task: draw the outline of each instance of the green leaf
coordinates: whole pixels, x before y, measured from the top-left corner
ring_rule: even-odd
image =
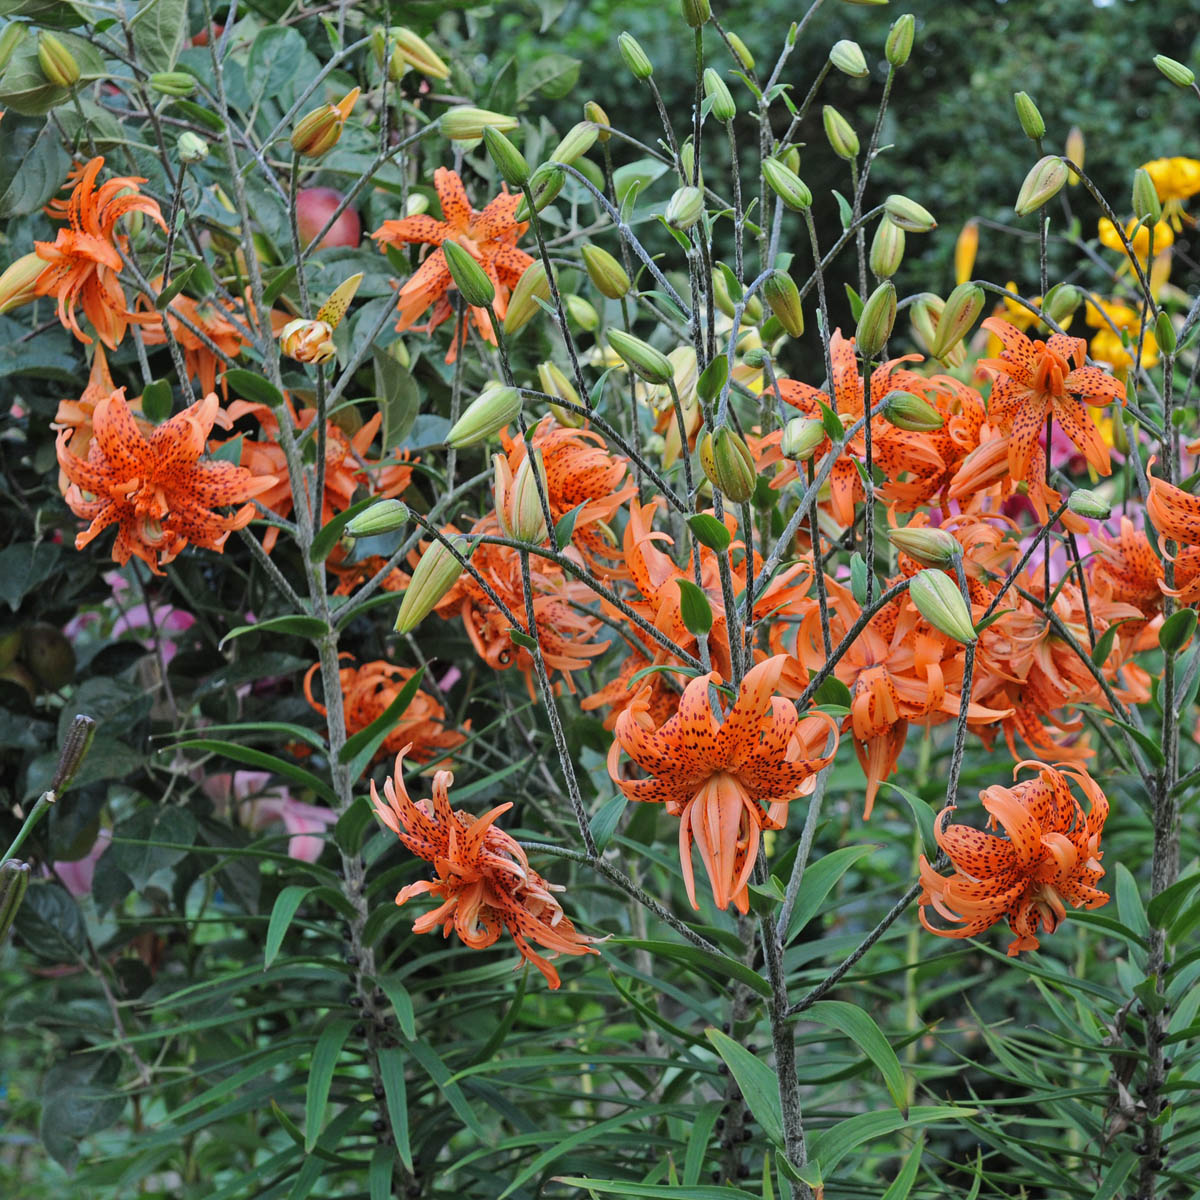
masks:
[[[174,749],[195,749],[219,754],[243,764],[274,772],[314,791],[330,805],[337,806],[337,797],[330,785],[314,773],[296,764],[260,750],[235,743],[215,739],[197,738],[174,743]]]
[[[1158,638],[1160,646],[1168,653],[1175,654],[1183,648],[1194,632],[1197,624],[1197,615],[1195,610],[1189,607],[1178,610],[1165,620],[1159,631]]]
[[[552,53],[536,59],[518,73],[517,102],[521,107],[539,92],[547,99],[555,100],[564,98],[577,83],[582,65],[581,60],[558,53]]]
[[[729,374],[729,360],[723,353],[713,359],[701,374],[697,382],[697,391],[703,401],[710,403],[719,395],[724,387]]]
[[[57,133],[51,124],[37,120],[23,120],[13,113],[0,124],[0,221],[34,213],[41,209],[60,187],[70,165],[70,158],[62,147]]]
[[[895,1179],[883,1195],[882,1200],[907,1200],[914,1184],[919,1170],[924,1148],[924,1140],[922,1136],[916,1143]]]
[[[410,994],[400,981],[391,977],[382,977],[377,981],[391,1004],[401,1031],[408,1040],[415,1040],[415,1010]]]
[[[371,803],[365,796],[357,796],[339,818],[334,827],[334,839],[340,850],[347,855],[354,856],[360,853],[366,829],[373,827],[374,815]]]
[[[142,414],[155,425],[164,421],[171,415],[173,407],[173,389],[167,380],[155,380],[145,385],[142,396]]]
[[[1120,921],[1142,938],[1149,937],[1150,923],[1142,903],[1137,883],[1127,867],[1122,862],[1117,862],[1114,867],[1115,881],[1115,895]]]
[[[336,1064],[353,1023],[347,1019],[335,1019],[326,1026],[320,1035],[312,1056],[306,1098],[305,1121],[305,1152],[311,1154],[320,1134]]]
[[[888,787],[900,795],[908,805],[921,835],[924,854],[932,861],[938,851],[935,835],[936,813],[928,802],[890,780],[884,780],[880,785]]]
[[[62,1166],[71,1169],[77,1160],[80,1140],[113,1124],[125,1110],[129,1097],[117,1086],[120,1068],[119,1055],[93,1053],[73,1055],[51,1068],[42,1082],[42,1108],[39,1132],[47,1151]]]
[[[585,500],[565,514],[556,523],[554,529],[554,543],[561,548],[569,542],[579,515],[589,502]]]
[[[0,75],[0,110],[16,112],[26,116],[41,116],[70,99],[70,90],[50,83],[41,69],[37,53],[38,37],[32,33],[23,38],[11,53],[6,67]],[[99,79],[107,79],[109,74],[101,55],[91,44],[78,36],[64,31],[56,35],[75,60],[80,69],[80,85]]]
[[[845,435],[845,427],[839,417],[827,403],[818,399],[817,403],[820,409],[822,425],[828,437],[835,443],[841,442]]]
[[[710,1026],[704,1032],[725,1063],[738,1086],[747,1106],[767,1137],[776,1145],[782,1147],[784,1140],[783,1120],[778,1080],[773,1070],[743,1046],[716,1028]]]
[[[111,845],[104,856],[109,866],[119,868],[140,891],[155,873],[172,866],[185,857],[188,847],[194,843],[197,833],[197,821],[189,810],[168,806],[140,809],[114,827]]]
[[[653,1200],[725,1200],[758,1200],[754,1193],[737,1188],[712,1185],[689,1185],[683,1193],[677,1185],[656,1185],[619,1181],[598,1180],[591,1177],[568,1177],[553,1177],[552,1181],[587,1191]]]
[[[736,959],[720,953],[711,952],[692,944],[623,937],[612,938],[612,943],[649,951],[652,956],[666,958],[714,973],[718,979],[736,978],[761,996],[769,999],[772,993],[769,983],[751,968]]]
[[[680,594],[680,611],[685,626],[689,632],[697,636],[704,636],[711,630],[713,623],[713,614],[707,597],[704,592],[693,583],[681,578],[677,582]]]
[[[537,640],[526,632],[515,627],[509,627],[506,631],[510,639],[516,644],[532,652],[536,651],[538,645]]]
[[[1092,649],[1090,655],[1092,663],[1097,666],[1102,666],[1110,654],[1116,637],[1124,620],[1115,622],[1098,637],[1095,645]]]
[[[219,133],[224,131],[227,123],[218,114],[190,100],[179,98],[172,100],[172,106],[179,109],[186,117],[212,131]]]
[[[339,762],[350,763],[352,780],[356,782],[404,713],[419,689],[426,668],[422,664],[404,684],[386,709],[371,724],[348,739],[339,756]]]
[[[393,1173],[395,1154],[393,1147],[385,1143],[377,1146],[373,1152],[368,1172],[368,1192],[369,1200],[391,1200]]]
[[[861,317],[864,306],[864,302],[852,286],[846,284],[845,289],[850,306],[852,319],[856,325]]]
[[[240,463],[245,435],[239,434],[235,437],[223,442],[212,451],[210,456],[213,461],[224,461],[239,465]]]
[[[862,554],[856,551],[851,557],[850,566],[852,595],[860,607],[866,605],[867,595],[868,567]]]
[[[589,824],[597,849],[602,852],[608,844],[628,803],[627,797],[622,793],[618,793],[603,804],[590,820]]]
[[[831,674],[823,681],[814,694],[814,700],[820,705],[835,705],[849,710],[853,702],[853,698],[848,686],[835,676]]]
[[[437,1085],[456,1114],[477,1138],[486,1141],[487,1135],[458,1084],[452,1081],[451,1073],[433,1047],[423,1040],[416,1040],[411,1043],[409,1050]]]
[[[61,556],[61,547],[49,542],[34,543],[15,543],[0,550],[0,596],[15,613],[19,609],[25,596],[34,591],[53,574]]]
[[[386,352],[376,349],[373,353],[375,381],[375,395],[379,397],[380,409],[383,415],[381,437],[383,454],[400,446],[413,428],[420,411],[420,394],[416,383],[408,369]]]
[[[263,303],[269,307],[274,303],[297,274],[297,269],[294,264],[290,264],[277,270],[263,289]]]
[[[263,404],[273,408],[283,406],[284,396],[274,385],[261,375],[243,368],[230,368],[224,372],[224,381],[240,396],[253,403]]]
[[[336,515],[315,534],[309,553],[310,562],[323,562],[336,546],[346,525],[359,513],[376,502],[377,496],[367,496]]]
[[[180,53],[188,25],[188,0],[141,0],[130,22],[139,64],[152,72],[165,72],[173,69]]]
[[[162,290],[155,298],[155,308],[159,311],[165,310],[171,302],[185,287],[196,270],[197,264],[193,263],[176,274],[169,286]]]
[[[269,921],[264,952],[264,971],[270,967],[279,951],[288,928],[300,904],[315,889],[311,886],[289,885],[281,891],[275,901]]]
[[[731,544],[732,536],[725,524],[709,513],[700,513],[687,517],[687,524],[696,538],[703,546],[722,554]]]
[[[709,1140],[716,1121],[724,1107],[723,1101],[715,1100],[703,1105],[692,1119],[685,1160],[683,1181],[684,1185],[689,1187],[698,1183],[709,1144]]]
[[[786,933],[785,943],[790,943],[810,922],[843,875],[858,861],[880,848],[875,843],[842,847],[808,865],[805,871]]]
[[[1200,873],[1195,873],[1175,882],[1151,899],[1147,907],[1146,914],[1151,925],[1157,928],[1168,928],[1180,912],[1184,898],[1200,883]]]
[[[862,1113],[844,1120],[815,1134],[809,1141],[809,1156],[818,1164],[823,1177],[832,1178],[839,1163],[859,1145],[900,1129],[916,1128],[935,1122],[966,1119],[979,1110],[949,1106],[917,1106],[910,1110],[907,1120],[899,1112],[887,1111]]]
[[[247,633],[260,632],[276,632],[315,640],[328,633],[328,626],[324,621],[316,617],[301,615],[284,615],[248,625],[238,626],[223,637],[217,648],[222,649],[226,643]]]
[[[1099,1182],[1093,1200],[1115,1200],[1122,1191],[1124,1183],[1138,1162],[1138,1156],[1131,1150],[1125,1150],[1113,1160]]]
[[[880,1071],[890,1095],[901,1113],[907,1115],[906,1088],[903,1072],[895,1052],[875,1021],[865,1010],[851,1003],[840,1001],[817,1001],[804,1010],[800,1019],[823,1025],[847,1036],[860,1048]]]
[[[380,1075],[384,1087],[385,1101],[396,1149],[402,1163],[411,1176],[414,1171],[409,1131],[406,1088],[404,1072],[404,1051],[399,1047],[388,1047],[378,1050]]]

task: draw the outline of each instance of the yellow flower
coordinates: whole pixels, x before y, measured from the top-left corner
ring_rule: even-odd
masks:
[[[1150,176],[1156,188],[1158,195],[1164,206],[1164,216],[1176,232],[1182,229],[1182,202],[1200,191],[1200,160],[1184,157],[1171,157],[1154,160],[1141,166]]]
[[[1125,225],[1124,231],[1140,264],[1145,268],[1149,256],[1151,231],[1147,225],[1132,220]],[[1124,247],[1119,233],[1109,218],[1100,218],[1098,225],[1098,234],[1101,244],[1124,255]],[[1174,234],[1166,220],[1160,220],[1153,228],[1153,250],[1156,258],[1174,244]],[[1120,270],[1130,269],[1129,262],[1125,261]]]
[[[1090,342],[1089,351],[1092,358],[1110,365],[1116,372],[1124,374],[1133,363],[1132,351],[1136,351],[1141,323],[1141,315],[1139,310],[1120,300],[1106,301],[1094,295],[1087,307],[1086,316],[1087,324],[1097,329]],[[1142,341],[1141,366],[1152,367],[1159,360],[1159,351],[1152,328],[1146,328]],[[1128,334],[1129,349],[1124,345],[1121,336],[1122,330]],[[1117,333],[1109,326],[1110,320]],[[1111,438],[1106,435],[1106,439],[1111,444]]]

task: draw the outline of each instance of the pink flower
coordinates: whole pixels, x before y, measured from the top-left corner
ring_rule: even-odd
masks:
[[[227,806],[231,800],[238,804],[238,819],[249,829],[258,831],[280,820],[289,834],[288,855],[301,861],[316,862],[324,849],[326,829],[337,821],[337,814],[329,809],[295,800],[284,785],[268,786],[272,778],[270,772],[236,771],[207,776],[201,783],[205,791],[217,804]]]
[[[89,894],[92,888],[96,864],[111,843],[112,831],[103,827],[99,832],[95,843],[86,856],[76,861],[56,862],[51,864],[52,870],[62,884],[74,897],[79,898]]]

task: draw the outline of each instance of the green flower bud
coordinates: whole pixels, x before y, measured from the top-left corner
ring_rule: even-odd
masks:
[[[180,134],[176,143],[176,148],[179,161],[190,165],[203,161],[208,155],[208,145],[202,137],[189,130]]]
[[[600,320],[599,314],[593,305],[582,297],[573,294],[563,297],[569,318],[577,324],[583,331],[593,333],[599,328]]]
[[[552,362],[543,362],[537,366],[538,379],[543,392],[556,397],[561,401],[577,406],[581,404],[579,394],[561,369]],[[563,426],[580,427],[584,422],[584,417],[579,413],[552,403],[549,407],[558,422]]]
[[[1162,206],[1155,185],[1148,172],[1143,168],[1139,168],[1134,172],[1132,191],[1132,210],[1135,217],[1152,225],[1158,222],[1162,215]]]
[[[504,320],[504,333],[512,336],[542,310],[538,300],[549,303],[551,294],[544,263],[539,260],[531,264],[522,274],[512,291]]]
[[[930,232],[937,227],[937,221],[930,212],[921,205],[903,195],[893,194],[886,198],[884,207],[886,214],[895,224],[908,233],[922,234]]]
[[[73,719],[63,743],[49,790],[57,797],[61,797],[68,791],[89,751],[95,735],[97,723],[92,717],[78,713]]]
[[[381,499],[358,514],[347,523],[343,531],[345,535],[351,538],[369,537],[393,532],[403,528],[407,525],[410,516],[408,508],[403,502],[397,499]]]
[[[572,127],[548,156],[548,161],[570,165],[592,148],[598,137],[598,129],[594,122],[585,119]]]
[[[804,318],[798,288],[788,273],[781,270],[773,270],[762,285],[763,294],[773,314],[791,337],[800,337],[804,331]]]
[[[704,198],[700,189],[692,186],[686,186],[676,190],[668,203],[665,213],[665,220],[672,229],[683,231],[689,229],[699,221],[704,212]]]
[[[433,50],[426,41],[410,29],[403,27],[394,27],[388,31],[394,48],[389,64],[389,76],[394,80],[398,80],[406,68],[410,66],[428,77],[439,80],[448,79],[451,69]]]
[[[714,270],[712,275],[713,295],[716,306],[721,313],[731,319],[735,316],[736,309],[735,303],[730,293],[725,273],[719,270]],[[38,267],[39,274],[42,267]]]
[[[723,425],[713,433],[706,433],[700,444],[699,455],[702,468],[709,481],[730,501],[738,504],[747,502],[753,496],[757,482],[757,474],[752,454],[743,439],[731,428]]]
[[[1086,518],[1097,520],[1106,520],[1111,514],[1111,505],[1096,492],[1086,489],[1075,489],[1068,498],[1068,507],[1073,513]]]
[[[534,172],[529,181],[528,187],[533,200],[533,212],[540,212],[555,200],[563,188],[566,178],[565,171],[560,167],[551,163],[543,163]],[[527,221],[530,217],[528,198],[523,198],[515,211],[515,219],[519,221]]]
[[[829,54],[829,60],[833,67],[847,76],[859,78],[867,77],[869,70],[862,49],[855,41],[844,39],[835,43]]]
[[[781,452],[786,458],[797,461],[809,461],[827,438],[822,421],[806,417],[794,417],[787,422],[782,433],[780,444]]]
[[[789,146],[778,155],[779,159],[787,169],[798,175],[801,161],[799,148],[795,146]]]
[[[903,230],[885,215],[877,227],[870,251],[869,264],[874,275],[878,278],[889,278],[897,272],[901,264],[905,249],[905,235]]]
[[[885,280],[877,286],[865,303],[859,321],[856,334],[856,344],[860,354],[871,359],[880,352],[890,336],[895,320],[897,308],[896,289],[890,280]]]
[[[1066,165],[1060,157],[1055,155],[1048,155],[1039,160],[1027,175],[1021,187],[1014,209],[1018,216],[1024,216],[1036,211],[1056,195],[1066,183],[1068,173]]]
[[[956,582],[942,571],[926,569],[913,576],[909,586],[909,595],[921,616],[937,629],[960,642],[970,644],[977,640],[970,611]]]
[[[621,330],[612,329],[606,334],[609,345],[637,375],[652,384],[668,384],[674,377],[674,369],[666,356],[645,341]]]
[[[26,38],[27,26],[18,22],[9,22],[0,33],[0,73],[4,70],[17,47]]]
[[[840,158],[849,161],[857,157],[860,147],[858,136],[845,118],[832,106],[826,105],[823,109],[823,121],[825,133],[831,147]]]
[[[517,388],[490,382],[484,389],[469,405],[452,427],[446,437],[446,445],[460,449],[485,441],[516,419],[522,404],[520,393]]]
[[[798,175],[776,158],[766,158],[761,166],[766,182],[787,207],[797,211],[805,211],[811,207],[813,200],[811,192]]]
[[[520,122],[514,117],[469,106],[456,106],[444,113],[439,120],[440,130],[448,139],[458,141],[473,141],[482,138],[484,129],[490,127],[506,133],[518,128]]]
[[[356,87],[336,104],[325,104],[305,114],[294,128],[290,140],[296,154],[313,158],[321,157],[337,144],[345,124],[357,100],[360,90]]]
[[[497,517],[506,537],[536,545],[545,541],[548,533],[539,485],[544,489],[546,485],[545,467],[540,450],[535,449],[522,460],[514,475],[505,454],[494,455],[494,497]]]
[[[709,0],[681,0],[681,9],[684,20],[691,28],[696,29],[702,27],[711,18],[711,9]]]
[[[983,290],[972,282],[959,285],[952,291],[938,320],[930,350],[934,358],[944,359],[949,351],[966,337],[983,309],[985,298]]]
[[[488,153],[505,183],[512,187],[522,188],[529,180],[531,172],[528,164],[524,157],[514,144],[498,129],[488,126],[483,129],[483,140]]]
[[[882,414],[887,421],[896,427],[910,432],[931,432],[941,428],[944,423],[943,417],[930,403],[914,394],[897,390],[889,393],[884,399]]]
[[[162,95],[177,97],[186,97],[194,91],[197,85],[196,79],[186,72],[172,71],[154,73],[150,75],[148,81],[152,89]]]
[[[931,568],[952,566],[954,562],[962,556],[962,546],[954,536],[944,529],[933,527],[911,527],[895,528],[887,530],[888,540],[900,550],[922,566]]]
[[[35,288],[36,282],[48,264],[35,253],[31,251],[17,259],[0,275],[0,313],[4,313],[33,301],[37,295]]]
[[[1178,87],[1191,87],[1195,80],[1194,72],[1184,64],[1165,55],[1155,55],[1153,60],[1154,64],[1167,80]]]
[[[477,308],[485,308],[491,305],[495,298],[495,288],[480,264],[468,250],[452,240],[446,240],[441,247],[451,276],[467,304]]]
[[[736,115],[736,106],[728,86],[716,71],[711,67],[705,69],[703,76],[705,96],[711,103],[711,111],[714,118],[723,123],[733,120]]]
[[[403,594],[394,627],[395,632],[410,633],[436,606],[462,574],[464,567],[447,546],[438,540],[427,546],[413,572],[408,587]],[[469,558],[473,550],[465,537],[457,536],[448,539],[460,557]]]
[[[1030,139],[1036,142],[1041,140],[1045,136],[1046,128],[1044,119],[1032,98],[1025,91],[1014,92],[1014,102],[1019,121],[1023,131]]]
[[[755,60],[742,39],[738,35],[727,31],[726,38],[730,47],[742,69],[746,71],[752,70],[755,65]]]
[[[649,78],[653,72],[653,67],[651,62],[641,46],[633,36],[627,32],[622,32],[618,38],[618,47],[624,63],[636,79],[643,80]]]
[[[59,38],[46,31],[41,31],[38,36],[37,57],[40,68],[48,81],[53,85],[64,88],[72,88],[80,79],[80,69],[78,63],[70,51]]]
[[[616,300],[627,294],[631,286],[630,278],[619,262],[609,253],[600,247],[588,244],[582,247],[581,253],[586,271],[591,282],[607,298]]]
[[[1071,284],[1061,283],[1052,287],[1047,293],[1042,302],[1043,312],[1060,327],[1077,309],[1082,299],[1082,292]]]
[[[885,56],[890,66],[897,68],[904,66],[909,59],[913,45],[915,30],[915,20],[913,14],[905,13],[900,16],[892,26],[885,44]]]
[[[680,146],[680,159],[682,170],[682,177],[685,182],[693,180],[694,176],[695,157],[694,148],[690,137]]]
[[[30,864],[16,859],[9,859],[0,864],[0,947],[6,939],[24,898],[30,876]]]
[[[1160,310],[1155,323],[1155,339],[1161,351],[1168,355],[1174,354],[1177,347],[1177,339],[1175,329],[1169,314],[1164,310]]]

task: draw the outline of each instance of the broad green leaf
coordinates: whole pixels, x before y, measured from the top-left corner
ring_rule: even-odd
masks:
[[[841,420],[828,404],[818,399],[817,402],[820,410],[822,423],[827,435],[835,444],[840,442],[845,436],[845,428]]]
[[[1165,889],[1150,901],[1146,911],[1150,924],[1159,928],[1168,928],[1180,911],[1184,900],[1195,886],[1200,885],[1200,873],[1193,873]]]
[[[851,590],[855,601],[861,606],[866,605],[867,595],[868,567],[861,553],[856,551],[850,558]]]
[[[853,698],[848,686],[832,674],[823,681],[814,694],[814,700],[821,705],[835,705],[849,710],[853,702]]]
[[[37,212],[59,189],[70,165],[70,158],[62,147],[58,133],[50,123],[32,119],[23,120],[13,113],[0,123],[0,180],[0,221]]]
[[[169,382],[162,380],[156,380],[146,384],[142,394],[142,414],[153,423],[158,424],[166,420],[171,414],[173,406],[173,390]]]
[[[809,1140],[809,1156],[818,1164],[823,1178],[833,1178],[837,1165],[852,1151],[864,1143],[902,1129],[914,1129],[936,1122],[966,1119],[974,1115],[978,1109],[952,1106],[917,1106],[910,1109],[907,1120],[899,1112],[887,1111],[862,1113],[839,1122],[830,1128],[818,1132]]]
[[[932,861],[937,854],[938,849],[935,837],[935,829],[936,813],[929,803],[920,797],[890,780],[884,780],[881,786],[886,786],[901,796],[909,807],[920,833],[925,855]]]
[[[347,1019],[335,1019],[325,1027],[319,1037],[312,1057],[306,1097],[305,1124],[305,1152],[311,1153],[320,1134],[336,1063],[353,1023]]]
[[[713,613],[707,597],[703,591],[692,582],[682,579],[677,579],[680,596],[680,611],[685,626],[689,632],[697,636],[704,636],[711,630],[713,623]]]
[[[898,1057],[876,1022],[864,1009],[845,1001],[817,1001],[804,1010],[799,1019],[823,1025],[847,1036],[860,1048],[880,1071],[890,1095],[902,1114],[907,1114],[906,1089],[904,1076]]]
[[[226,634],[217,647],[222,649],[226,643],[248,633],[257,632],[274,632],[313,639],[319,638],[328,633],[328,627],[324,621],[316,617],[301,615],[284,615],[248,625],[238,626]]]
[[[579,515],[589,502],[585,500],[565,514],[556,523],[554,529],[554,541],[557,546],[562,547],[569,542]]]
[[[386,352],[376,349],[373,353],[375,380],[375,393],[380,399],[380,408],[383,414],[381,437],[383,454],[400,446],[413,428],[420,410],[420,394],[416,383],[408,369]]]
[[[140,65],[152,72],[164,72],[172,70],[180,53],[188,26],[188,0],[141,0],[130,22]]]
[[[809,864],[806,868],[785,937],[785,944],[791,942],[811,921],[845,872],[859,860],[880,848],[875,843],[842,847]]]
[[[283,394],[271,383],[261,375],[243,368],[230,368],[224,372],[224,380],[236,393],[252,403],[263,404],[273,408],[282,406],[284,402]]]
[[[196,270],[196,264],[193,263],[177,273],[169,285],[160,292],[155,298],[155,308],[160,311],[165,310],[171,302],[187,285]]]
[[[582,61],[556,52],[538,58],[518,72],[517,99],[518,106],[525,105],[538,91],[546,98],[552,100],[562,99],[571,91],[579,77]]]
[[[171,806],[139,809],[114,827],[111,845],[105,854],[110,866],[120,869],[140,891],[154,874],[172,866],[186,856],[188,846],[194,843],[197,832],[196,818],[188,810]]]
[[[1114,869],[1115,879],[1115,895],[1119,919],[1140,937],[1144,939],[1149,936],[1150,924],[1140,896],[1137,883],[1128,869],[1123,863],[1117,862]]]
[[[729,375],[729,359],[723,354],[719,354],[711,361],[699,377],[697,384],[697,390],[702,399],[711,403],[721,392]]]
[[[334,839],[340,850],[346,855],[353,856],[360,853],[366,830],[373,827],[374,813],[370,801],[364,796],[358,796],[339,818],[334,827]]]
[[[618,793],[603,804],[592,817],[589,824],[597,849],[602,852],[607,846],[628,803],[627,797],[622,793]]]
[[[784,1142],[783,1120],[778,1077],[769,1066],[739,1043],[716,1028],[711,1027],[705,1030],[706,1035],[725,1063],[738,1086],[747,1106],[767,1137],[777,1146],[782,1147]]]
[[[289,885],[280,892],[274,904],[268,926],[264,955],[264,970],[269,968],[277,955],[287,930],[300,904],[314,890],[312,886],[296,885]]]
[[[768,998],[772,995],[769,983],[751,968],[736,959],[720,953],[714,953],[692,944],[621,937],[612,938],[612,943],[647,950],[655,957],[664,957],[717,974],[717,978],[735,977],[760,995]]]
[[[723,553],[731,544],[732,536],[725,524],[709,513],[700,513],[687,517],[687,523],[693,534],[702,545],[719,553]]]
[[[533,637],[528,633],[516,627],[509,627],[506,632],[510,639],[516,644],[532,652],[536,651],[538,647],[537,639]]]

